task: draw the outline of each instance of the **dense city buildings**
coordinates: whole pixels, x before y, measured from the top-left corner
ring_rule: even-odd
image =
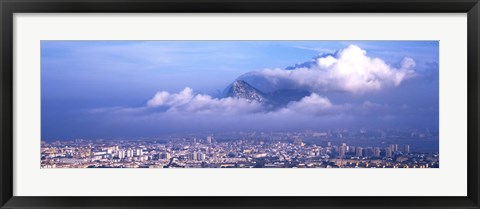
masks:
[[[174,135],[151,138],[137,139],[85,139],[61,140],[50,142],[42,141],[41,148],[41,168],[48,168],[435,168],[439,168],[438,136],[429,132],[407,131],[354,131],[342,130],[338,131],[315,132],[311,131],[297,132],[240,132],[211,135],[207,134],[192,134],[181,136]]]

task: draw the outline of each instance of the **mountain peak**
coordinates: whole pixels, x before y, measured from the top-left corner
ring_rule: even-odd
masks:
[[[252,86],[243,80],[237,80],[239,79],[235,80],[232,84],[234,86],[241,86],[243,85]]]
[[[259,90],[242,80],[235,80],[226,90],[226,96],[237,98],[241,98],[246,100],[250,102],[255,101],[260,103],[264,103],[267,99],[265,94]]]

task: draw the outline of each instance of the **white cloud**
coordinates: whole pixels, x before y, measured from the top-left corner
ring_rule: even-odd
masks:
[[[187,87],[179,93],[170,93],[165,91],[157,92],[151,99],[147,101],[147,107],[151,108],[160,107],[166,108],[166,112],[183,112],[206,113],[249,113],[262,111],[264,107],[259,103],[254,101],[250,102],[244,99],[228,97],[226,98],[212,98],[211,96],[203,94],[194,94],[192,88]]]
[[[147,106],[149,107],[166,106],[180,106],[185,104],[191,101],[194,96],[193,94],[193,90],[191,88],[187,87],[185,89],[178,93],[171,94],[168,92],[164,91],[158,92],[147,102]]]
[[[279,109],[278,111],[272,112],[273,114],[278,113],[283,114],[287,114],[325,116],[342,116],[340,115],[349,116],[369,115],[373,116],[380,115],[392,110],[390,106],[385,104],[380,104],[369,101],[365,101],[359,104],[351,103],[335,104],[330,101],[327,97],[322,96],[315,93],[311,93],[311,95],[305,97],[298,101],[294,101],[289,103],[283,108]]]
[[[328,98],[324,97],[321,96],[315,93],[313,93],[309,96],[307,96],[303,98],[299,101],[294,101],[289,103],[285,108],[280,111],[283,112],[291,112],[312,113],[325,113],[330,111],[335,108],[335,107]]]
[[[395,68],[379,58],[372,58],[368,56],[366,51],[355,45],[351,45],[346,48],[339,51],[333,55],[327,55],[317,58],[316,65],[309,67],[300,67],[293,70],[275,69],[267,69],[253,72],[247,75],[260,76],[269,81],[269,83],[278,88],[285,88],[286,86],[292,88],[304,88],[318,93],[330,91],[344,91],[359,94],[374,91],[378,91],[388,87],[394,87],[399,85],[405,80],[415,76],[415,61],[407,57],[402,60],[399,68]]]

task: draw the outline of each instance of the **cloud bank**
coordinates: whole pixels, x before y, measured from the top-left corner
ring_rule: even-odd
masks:
[[[404,81],[415,76],[415,69],[416,63],[412,58],[406,57],[403,59],[398,67],[391,66],[381,59],[369,57],[366,51],[355,45],[351,45],[346,48],[340,50],[333,54],[325,54],[309,62],[298,64],[294,67],[288,70],[282,69],[267,69],[251,72],[240,77],[249,80],[254,80],[268,86],[273,86],[274,89],[262,89],[266,91],[272,91],[284,88],[300,88],[319,93],[334,91],[350,92],[356,94],[361,94],[369,92],[379,91],[386,88],[399,86]],[[258,88],[262,88],[261,84]]]
[[[314,93],[304,97],[298,101],[291,101],[285,106],[276,108],[254,101],[238,98],[227,97],[225,98],[214,98],[208,95],[202,94],[195,94],[193,89],[187,87],[178,93],[171,93],[164,91],[157,92],[153,97],[146,102],[146,105],[138,108],[114,108],[100,109],[104,112],[113,111],[127,113],[156,113],[160,114],[191,115],[199,114],[202,115],[247,115],[254,115],[264,114],[272,116],[275,115],[288,115],[292,116],[305,115],[319,117],[323,116],[342,115],[348,115],[352,116],[359,115],[366,115],[390,111],[392,108],[386,104],[380,104],[369,101],[365,101],[362,103],[349,103],[335,104],[327,97]],[[403,105],[397,108],[405,108]]]
[[[210,113],[250,113],[257,112],[262,110],[262,104],[254,101],[251,102],[244,99],[228,97],[226,98],[212,98],[211,96],[204,94],[194,94],[192,88],[187,87],[178,93],[171,93],[164,91],[157,92],[149,101],[148,99],[146,106],[150,108],[154,108],[158,107],[165,110],[167,112]]]

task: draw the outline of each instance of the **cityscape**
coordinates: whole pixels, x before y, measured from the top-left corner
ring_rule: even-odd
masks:
[[[318,40],[296,41],[259,40],[245,41],[220,40],[156,41],[108,41],[42,40],[41,45],[41,108],[40,169],[85,168],[260,168],[392,168],[407,169],[440,167],[439,158],[439,41],[326,41]]]
[[[188,136],[182,137],[175,136],[153,139],[121,140],[122,139],[108,140],[104,139],[90,140],[80,139],[49,142],[42,141],[41,156],[41,168],[439,168],[439,156],[438,151],[428,151],[413,147],[428,143],[435,142],[436,136],[430,133],[414,132],[373,132],[361,131],[357,133],[345,130],[341,131],[315,132],[310,131],[300,132],[266,133],[249,132],[220,134],[219,139],[211,135]],[[370,141],[373,145],[356,146],[349,144],[353,140]],[[385,143],[387,141],[396,141],[400,138],[404,141],[404,137],[410,137],[412,144]],[[242,136],[236,139],[231,139],[232,136]]]

